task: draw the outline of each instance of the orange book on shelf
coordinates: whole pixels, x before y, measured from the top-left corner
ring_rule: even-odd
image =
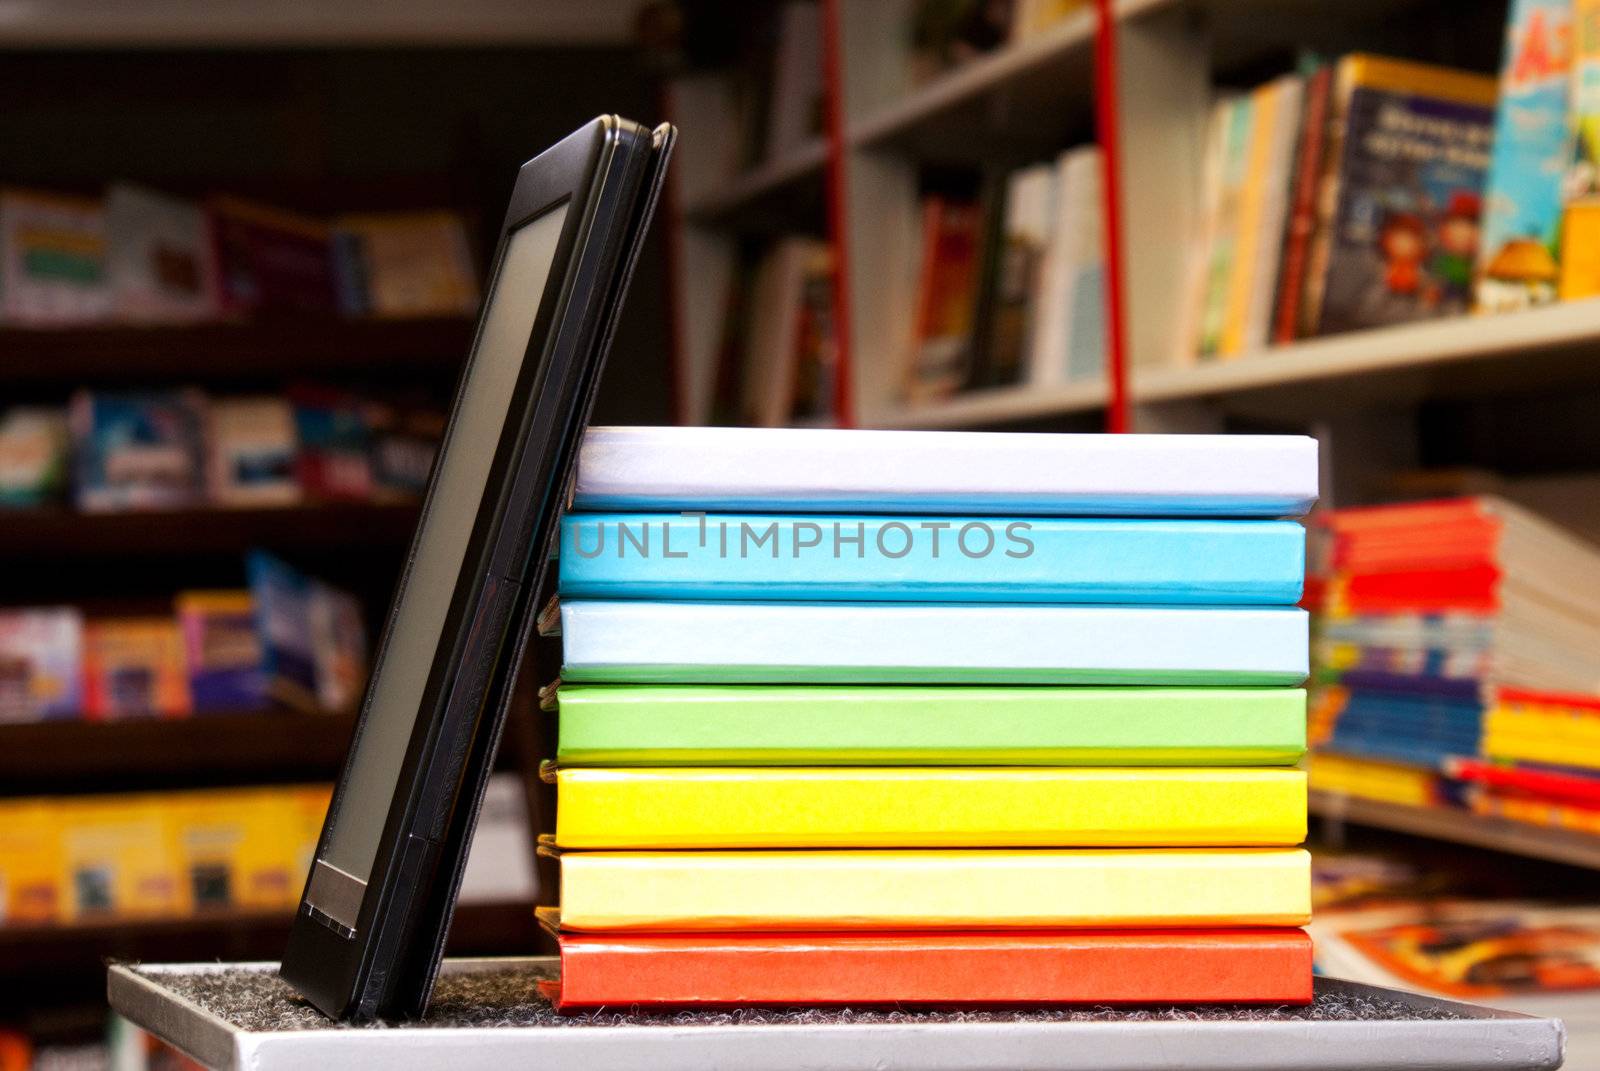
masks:
[[[1308,936],[1298,928],[1265,930],[1031,931],[1013,932],[897,933],[560,935],[561,980],[550,986],[552,1000],[562,1012],[600,1006],[807,1005],[935,1003],[963,1004],[1168,1003],[1308,1003],[1312,996],[1312,948]]]

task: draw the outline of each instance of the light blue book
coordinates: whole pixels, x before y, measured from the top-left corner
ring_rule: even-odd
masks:
[[[631,513],[570,515],[564,520],[560,550],[560,592],[564,597],[679,600],[970,601],[974,602],[1205,605],[1294,605],[1302,595],[1305,531],[1293,521],[1106,519],[800,515]]]
[[[1298,686],[1307,676],[1308,615],[1295,608],[1198,608],[880,603],[664,602],[566,600],[561,604],[562,680],[649,683],[900,683]]]

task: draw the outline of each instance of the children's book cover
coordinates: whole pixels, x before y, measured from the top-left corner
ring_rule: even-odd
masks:
[[[297,442],[294,410],[288,401],[280,397],[262,396],[220,400],[210,404],[206,424],[208,450],[206,480],[209,496],[217,504],[233,506],[265,506],[288,505],[298,502],[302,491],[296,478]]]
[[[1358,54],[1342,60],[1339,78],[1343,99],[1342,155],[1337,164],[1337,197],[1328,223],[1328,256],[1317,283],[1322,289],[1315,333],[1323,334],[1464,313],[1471,307],[1473,265],[1477,254],[1483,188],[1489,162],[1495,95],[1494,79],[1458,71]]]
[[[85,712],[91,720],[107,720],[131,717],[180,717],[192,712],[181,639],[176,622],[166,617],[95,620],[86,627],[84,635],[84,672]]]
[[[186,321],[213,317],[218,311],[216,252],[207,215],[200,206],[134,186],[117,184],[107,193],[106,224],[109,242],[107,261],[114,311],[119,317],[143,321]]]
[[[0,417],[0,506],[38,506],[56,499],[64,492],[69,461],[69,436],[65,411],[57,408],[24,406],[10,409]]]
[[[255,603],[249,591],[189,591],[178,594],[175,606],[182,637],[190,690],[195,709],[200,711],[251,710],[261,709],[266,703],[266,683],[263,667],[263,645],[257,628]]]
[[[105,213],[99,200],[15,190],[0,191],[0,320],[28,326],[61,326],[101,320],[110,309],[110,289],[107,283]]]
[[[1476,304],[1484,311],[1515,310],[1556,300],[1563,182],[1570,158],[1569,111],[1573,0],[1514,0],[1508,18],[1480,254]]]
[[[190,506],[198,499],[201,486],[201,448],[204,399],[197,391],[186,391],[123,394],[79,392],[71,402],[70,421],[76,456],[77,506],[84,511],[113,511],[133,509],[172,509]]]
[[[0,723],[77,716],[82,704],[80,664],[82,649],[82,620],[78,610],[66,607],[0,611]]]
[[[283,561],[258,549],[247,557],[247,570],[263,652],[263,665],[269,696],[297,709],[319,710],[314,632],[312,625],[312,605],[314,581]]]
[[[1573,50],[1570,75],[1572,148],[1564,195],[1566,203],[1563,217],[1560,295],[1562,300],[1600,295],[1600,0],[1573,0]]]

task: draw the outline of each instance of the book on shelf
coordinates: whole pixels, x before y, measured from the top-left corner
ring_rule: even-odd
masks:
[[[69,479],[70,455],[70,435],[65,411],[48,407],[24,406],[10,409],[0,415],[0,507],[34,507],[58,500],[64,495]]]
[[[1025,373],[1030,341],[1042,310],[1042,274],[1054,219],[1056,176],[1050,164],[1039,164],[1016,170],[1006,177],[992,275],[988,283],[988,314],[979,319],[984,333],[968,385],[975,387],[1004,385],[1021,381]]]
[[[168,616],[91,619],[84,628],[83,664],[84,686],[84,716],[90,720],[112,720],[139,716],[182,717],[193,712],[182,638],[175,620]]]
[[[362,409],[370,442],[370,468],[374,498],[417,501],[424,495],[438,446],[443,437],[445,418],[441,411],[430,407],[369,401]]]
[[[1570,127],[1572,144],[1569,164],[1564,178],[1561,229],[1562,241],[1558,295],[1562,301],[1600,295],[1600,0],[1572,0]]]
[[[1477,306],[1484,311],[1508,311],[1555,301],[1560,270],[1563,182],[1571,156],[1572,141],[1570,124],[1573,0],[1512,0],[1509,6],[1478,260]]]
[[[459,215],[445,210],[341,215],[334,218],[331,228],[332,252],[340,310],[347,315],[392,318],[471,315],[477,309],[479,294],[473,257],[464,222]]]
[[[1054,216],[1040,274],[1039,312],[1029,339],[1027,382],[1034,385],[1090,380],[1104,375],[1106,350],[1105,239],[1102,174],[1103,158],[1097,146],[1082,146],[1060,154],[1055,163]]]
[[[106,196],[107,266],[113,316],[132,322],[191,322],[216,318],[220,312],[217,251],[209,217],[201,205],[130,184],[120,183],[111,185]]]
[[[305,385],[290,389],[297,448],[294,470],[301,489],[311,499],[350,500],[368,500],[374,494],[370,435],[363,402],[354,395],[337,389]]]
[[[262,665],[268,696],[293,708],[314,712],[344,709],[355,702],[366,671],[366,640],[360,608],[353,597],[307,575],[270,554],[257,550],[247,555],[246,569],[263,651]]]
[[[254,598],[248,590],[180,591],[174,602],[175,614],[183,642],[185,664],[194,710],[205,712],[264,709],[268,702],[262,638],[258,630]]]
[[[1494,110],[1495,81],[1485,76],[1365,54],[1353,54],[1268,83],[1248,93],[1224,96],[1212,108],[1202,162],[1200,205],[1190,269],[1186,319],[1180,330],[1179,360],[1225,359],[1303,338],[1467,312],[1471,307],[1473,274]]]
[[[796,931],[959,930],[1268,927],[1303,926],[1310,917],[1310,856],[1298,848],[1233,849],[830,850],[701,852],[697,851],[560,852],[561,927],[573,931]]]
[[[1311,944],[1303,931],[1288,928],[1259,930],[1072,931],[880,933],[558,935],[562,974],[551,995],[559,1010],[612,1006],[679,1007],[740,1005],[1125,1003],[1305,1003],[1311,999]]]
[[[876,515],[735,514],[706,515],[571,513],[562,522],[559,586],[562,597],[732,600],[939,601],[1140,604],[1293,605],[1302,597],[1305,531],[1294,521],[1056,518],[1010,519]]]
[[[29,327],[62,327],[102,321],[111,309],[111,291],[107,277],[107,237],[104,205],[98,199],[14,189],[0,189],[0,323]]]
[[[73,439],[76,506],[89,513],[135,509],[176,509],[194,505],[203,498],[202,455],[206,403],[200,391],[185,390],[132,393],[77,391],[71,399],[69,420]]]
[[[1204,608],[876,603],[649,602],[566,600],[560,606],[564,680],[645,683],[764,683],[1133,684],[1298,686],[1307,676],[1307,616],[1293,608]]]
[[[1306,740],[1306,693],[1294,688],[1153,688],[738,685],[586,685],[562,682],[553,697],[559,708],[556,760],[562,768],[650,766],[851,766],[905,764],[924,766],[1210,766],[1263,767],[1293,764],[1303,754]]]
[[[297,438],[294,409],[285,397],[261,396],[212,399],[205,414],[206,490],[210,502],[226,506],[280,506],[298,503],[303,493],[296,477]]]
[[[216,245],[222,307],[227,314],[333,313],[337,306],[328,224],[322,219],[231,196],[212,198],[209,208]]]
[[[78,610],[67,607],[0,609],[0,722],[28,722],[78,716],[83,708],[83,620]]]
[[[1224,101],[1212,123],[1213,137],[1223,140],[1207,150],[1220,159],[1220,181],[1213,180],[1207,195],[1218,197],[1217,203],[1202,206],[1202,214],[1214,221],[1207,240],[1215,246],[1202,254],[1205,287],[1201,320],[1203,328],[1193,347],[1200,358],[1232,357],[1264,348],[1269,335],[1275,286],[1279,273],[1294,152],[1301,118],[1304,80],[1288,74],[1258,88],[1247,96]]]
[[[737,511],[1000,514],[1015,516],[1074,514],[1275,517],[1303,514],[1317,497],[1317,442],[1304,436],[1122,435],[659,427],[592,427],[585,433],[578,458],[573,507],[580,510],[712,510]]]
[[[1337,62],[1324,163],[1324,191],[1301,298],[1301,335],[1312,336],[1467,312],[1472,306],[1472,279],[1496,95],[1494,79],[1459,71],[1356,53]]]
[[[922,199],[920,257],[906,387],[908,397],[916,403],[952,394],[965,382],[971,364],[977,308],[983,237],[984,209],[978,202],[935,193]]]
[[[703,768],[560,769],[553,772],[558,796],[555,844],[563,849],[919,848],[1192,847],[1294,846],[1307,834],[1305,773],[1294,769],[1104,768],[974,768],[894,766],[848,768]]]
[[[812,238],[790,237],[778,240],[764,256],[756,270],[741,351],[745,367],[742,382],[742,417],[745,422],[762,427],[781,427],[798,415],[821,416],[830,411],[834,362],[832,330],[832,255],[827,243]]]

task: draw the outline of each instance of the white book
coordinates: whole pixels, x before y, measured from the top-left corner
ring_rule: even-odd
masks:
[[[759,510],[1074,515],[1291,516],[1305,513],[1317,497],[1317,442],[1305,436],[1080,434],[851,430],[652,427],[595,427],[584,435],[575,478],[574,504],[577,509]]]
[[[106,197],[107,267],[114,312],[120,318],[139,321],[189,321],[216,317],[219,313],[216,258],[213,237],[206,214],[199,205],[129,185],[113,185]]]
[[[702,683],[900,683],[1238,685],[1288,686],[1302,683],[1308,671],[1308,614],[1297,608],[1242,609],[929,604],[714,603],[578,600],[562,603],[563,680]]]
[[[1101,203],[1100,154],[1097,147],[1087,146],[1061,153],[1056,162],[1055,218],[1041,273],[1040,310],[1030,342],[1027,381],[1035,385],[1057,384],[1067,380],[1073,363],[1071,349],[1077,330],[1074,320],[1084,308],[1078,296],[1085,268],[1092,268],[1103,233],[1103,207]],[[1103,323],[1104,310],[1094,310]]]

